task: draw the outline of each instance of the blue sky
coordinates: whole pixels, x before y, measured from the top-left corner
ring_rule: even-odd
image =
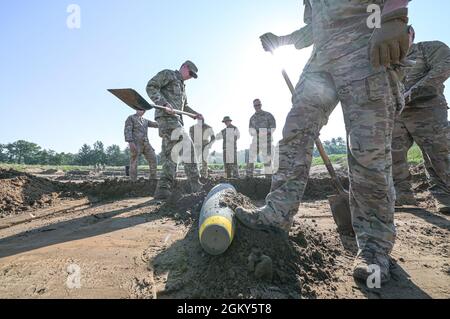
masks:
[[[239,148],[248,147],[247,129],[249,117],[253,114],[252,100],[257,97],[261,98],[266,110],[274,112],[280,128],[275,137],[281,138],[281,128],[291,106],[290,97],[279,71],[280,66],[285,66],[295,83],[309,55],[311,50],[297,51],[292,48],[280,50],[277,60],[263,51],[258,36],[269,31],[279,34],[288,34],[302,25],[302,1],[296,0],[236,1],[210,0],[174,1],[136,0],[130,1],[120,0],[24,1],[0,1],[0,37],[2,41],[0,53],[0,144],[22,139],[28,140],[57,151],[76,152],[83,143],[92,144],[99,139],[107,145],[117,144],[124,148],[123,127],[126,117],[133,112],[105,91],[109,88],[133,87],[146,97],[145,87],[149,79],[163,68],[176,69],[187,59],[193,60],[199,67],[199,80],[187,82],[188,98],[192,107],[205,115],[207,122],[217,129],[222,129],[221,119],[226,115],[231,116],[243,133]],[[446,0],[421,1],[416,0],[411,3],[411,20],[417,30],[417,41],[438,40],[450,44],[449,21],[450,2]],[[339,107],[332,116],[328,125],[322,132],[323,139],[345,135],[341,111]],[[67,29],[67,7],[74,2],[81,7],[81,29]],[[160,142],[156,130],[151,131],[151,141],[156,149],[160,150]],[[153,119],[153,111],[145,116]],[[187,119],[188,126],[195,123]]]

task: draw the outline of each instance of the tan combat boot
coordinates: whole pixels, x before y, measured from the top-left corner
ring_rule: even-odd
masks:
[[[165,200],[169,199],[171,195],[171,191],[167,188],[163,187],[160,187],[159,184],[155,192],[154,197],[155,200]]]
[[[373,267],[379,267],[380,273],[380,278],[381,284],[385,284],[389,282],[391,278],[391,272],[390,274],[391,264],[391,260],[389,256],[385,253],[377,252],[369,250],[361,250],[358,254],[355,260],[354,265],[353,275],[355,279],[366,283],[370,276],[374,274],[373,271]]]
[[[284,234],[288,234],[292,226],[292,220],[286,220],[271,207],[267,205],[263,207],[255,209],[250,209],[239,207],[236,210],[236,218],[245,226],[251,229],[256,230],[275,232],[280,232]]]
[[[417,200],[415,198],[413,193],[411,192],[400,192],[396,194],[397,199],[396,200],[395,205],[399,207],[404,206],[417,206],[418,204]]]

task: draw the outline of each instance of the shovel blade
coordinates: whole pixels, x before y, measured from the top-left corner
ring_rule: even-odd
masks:
[[[335,195],[328,198],[334,220],[337,225],[339,233],[345,235],[350,235],[354,236],[354,229],[353,229],[351,213],[349,202],[349,197],[345,195]]]
[[[118,98],[123,102],[133,109],[135,110],[142,111],[147,111],[153,109],[153,108],[138,92],[133,89],[109,89],[108,91]]]

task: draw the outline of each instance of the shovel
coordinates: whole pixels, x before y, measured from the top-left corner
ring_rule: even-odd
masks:
[[[319,137],[315,141],[316,146],[325,165],[330,175],[338,194],[331,196],[328,198],[334,220],[337,225],[339,233],[346,235],[354,235],[354,229],[353,231],[351,212],[349,202],[349,192],[345,190],[340,180],[337,175]],[[295,93],[295,89],[285,69],[282,69],[282,74],[293,96]],[[272,50],[272,55],[275,55]]]
[[[133,89],[108,89],[108,91],[118,98],[123,102],[133,109],[139,111],[148,111],[154,109],[158,109],[166,111],[168,110],[168,108],[161,106],[154,105],[149,103],[137,92]],[[195,119],[197,115],[190,113],[182,111],[177,110],[173,110],[175,114],[180,115],[185,115]]]

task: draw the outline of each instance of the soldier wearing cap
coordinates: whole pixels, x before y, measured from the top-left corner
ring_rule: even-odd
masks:
[[[223,158],[226,175],[227,178],[239,178],[239,170],[237,156],[237,140],[240,139],[240,133],[237,127],[232,124],[232,119],[228,116],[223,118],[223,123],[227,126],[216,136],[216,140],[223,140]]]
[[[255,114],[251,117],[249,125],[250,133],[253,139],[250,147],[249,160],[247,167],[247,177],[253,177],[255,162],[260,154],[264,165],[264,173],[269,179],[272,173],[271,169],[272,163],[272,152],[273,134],[276,128],[276,121],[274,117],[271,113],[262,110],[262,103],[260,99],[256,99],[252,102],[255,109]]]
[[[184,129],[184,123],[182,117],[174,113],[174,110],[183,111],[196,114],[196,119],[203,119],[203,116],[189,107],[187,100],[185,86],[185,81],[193,78],[197,79],[198,69],[194,63],[190,61],[185,61],[179,70],[175,71],[171,70],[164,70],[160,72],[148,82],[147,88],[147,92],[152,101],[157,105],[164,106],[167,110],[156,110],[155,114],[155,118],[159,126],[159,133],[162,140],[162,151],[161,155],[162,169],[162,175],[157,187],[155,198],[162,200],[168,199],[171,193],[176,177],[177,166],[181,155],[183,156],[184,168],[190,183],[192,193],[200,191],[203,185],[198,181],[200,177],[195,154],[188,156],[183,152],[191,152],[194,148],[193,143],[189,135]],[[183,142],[183,147],[182,152],[173,152],[174,147]],[[174,138],[175,135],[180,137]]]

